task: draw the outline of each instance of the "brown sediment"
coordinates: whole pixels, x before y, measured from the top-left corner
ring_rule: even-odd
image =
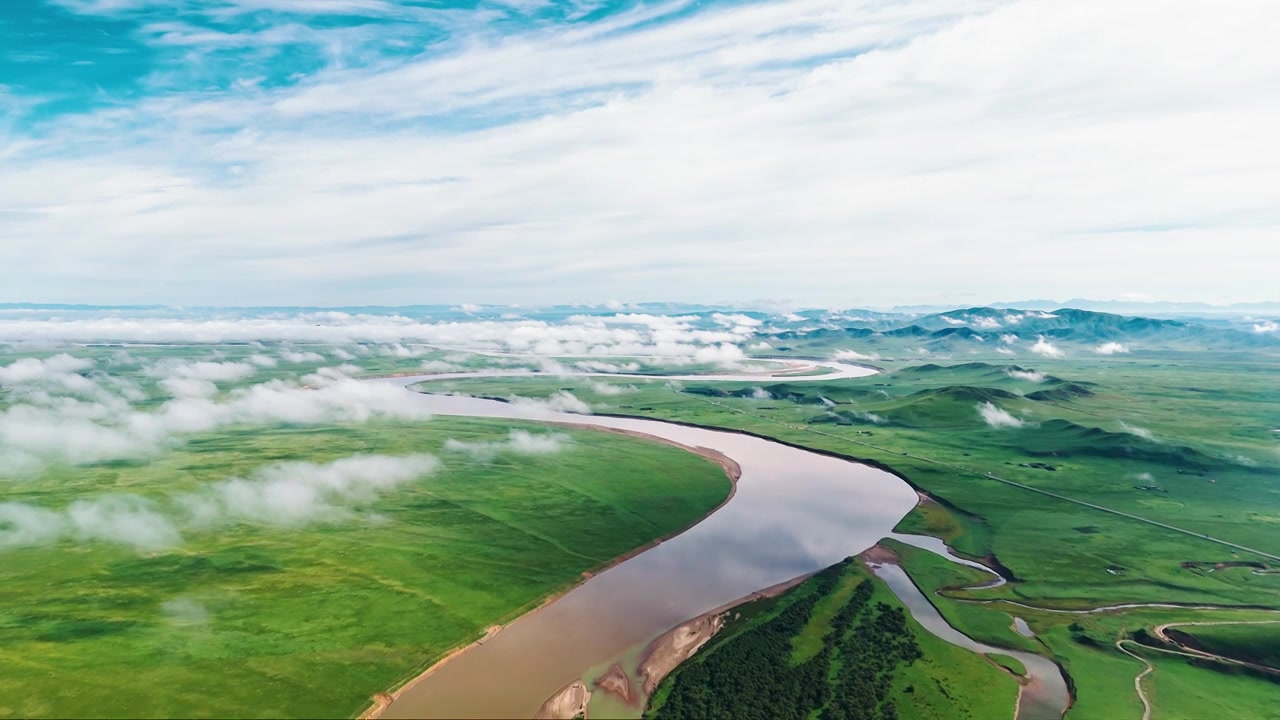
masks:
[[[585,716],[591,693],[581,680],[575,680],[550,697],[538,710],[534,716],[534,720],[569,720]]]
[[[651,695],[665,676],[690,657],[716,634],[724,625],[723,613],[711,612],[697,617],[680,625],[651,642],[643,655],[637,672],[643,683],[643,690],[646,695]]]
[[[634,697],[634,691],[630,680],[621,666],[615,663],[605,674],[594,681],[593,685],[607,693],[615,695],[628,705],[638,698]]]
[[[745,603],[764,598],[774,597],[812,577],[813,573],[808,573],[757,591],[721,606],[679,625],[651,642],[641,657],[637,672],[645,696],[651,696],[661,681],[677,667],[691,657],[722,629],[729,611]]]
[[[479,640],[456,648],[431,665],[425,670],[391,692],[379,693],[373,696],[371,706],[359,716],[359,720],[377,720],[397,700],[406,692],[427,678],[451,660],[477,645],[481,645],[508,625],[554,602],[591,578],[691,529],[724,506],[735,496],[742,469],[737,462],[720,452],[709,448],[690,446],[645,433],[622,429],[601,427],[569,422],[551,422],[546,424],[578,429],[610,432],[670,445],[699,455],[714,462],[722,468],[731,483],[730,491],[723,501],[690,524],[613,559],[599,567],[582,573],[581,580],[573,585],[546,597],[527,612],[523,612],[506,624],[490,626]],[[718,612],[762,595],[753,592],[753,595],[714,611]],[[544,708],[556,698],[572,688],[571,684],[561,690],[544,704]],[[579,680],[588,699],[591,694]]]
[[[900,564],[900,558],[895,551],[882,545],[877,544],[869,548],[858,556],[865,564]]]

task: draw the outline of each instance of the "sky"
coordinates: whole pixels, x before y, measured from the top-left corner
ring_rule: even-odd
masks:
[[[323,306],[434,303],[742,302],[759,298],[830,307],[931,303],[965,305],[1039,297],[1230,302],[1277,300],[1280,208],[1280,46],[1270,37],[1280,18],[1274,0],[1237,0],[1226,7],[1201,0],[810,0],[627,2],[584,0],[6,0],[0,4],[0,302],[130,303]]]

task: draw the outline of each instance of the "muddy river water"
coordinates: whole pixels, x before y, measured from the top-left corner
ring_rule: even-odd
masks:
[[[590,687],[597,674],[617,663],[635,681],[639,651],[664,632],[694,617],[765,588],[818,570],[875,545],[913,508],[919,497],[904,481],[882,470],[733,432],[688,427],[654,420],[557,413],[534,407],[460,396],[419,394],[419,401],[437,415],[522,419],[634,431],[684,445],[713,449],[736,461],[742,470],[733,499],[689,530],[595,576],[553,602],[518,619],[482,643],[474,645],[404,688],[381,716],[389,718],[431,717],[486,718],[532,717],[547,698],[579,678]],[[1068,702],[1065,682],[1052,662],[1038,668],[1046,676],[1030,683],[1020,704],[1019,720],[1057,719]],[[628,706],[596,691],[591,706],[594,716],[640,715],[643,697]],[[884,577],[929,630],[955,643],[935,629],[936,623],[902,584]],[[374,379],[407,387],[423,381],[459,378],[460,374]],[[854,376],[851,366],[841,367],[841,377]],[[757,378],[773,383],[785,378]],[[858,367],[856,375],[874,372]]]

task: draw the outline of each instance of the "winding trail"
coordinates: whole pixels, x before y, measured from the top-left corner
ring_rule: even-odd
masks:
[[[1150,720],[1152,709],[1150,701],[1142,686],[1142,680],[1148,675],[1154,671],[1154,666],[1147,660],[1139,655],[1128,650],[1124,647],[1124,643],[1128,642],[1133,644],[1133,640],[1121,639],[1116,641],[1115,646],[1119,651],[1141,662],[1146,668],[1136,676],[1134,680],[1134,686],[1137,694],[1143,706],[1143,711],[1142,720]]]

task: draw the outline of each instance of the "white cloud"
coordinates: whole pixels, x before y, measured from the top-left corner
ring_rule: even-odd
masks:
[[[280,359],[288,363],[295,364],[304,364],[324,362],[326,358],[319,353],[312,351],[291,351],[287,350],[280,353]]]
[[[759,341],[761,342],[754,343],[748,346],[748,350],[759,352],[760,351],[764,351],[771,350],[772,348],[771,344],[764,341]]]
[[[79,373],[93,367],[93,361],[63,353],[46,358],[21,358],[5,366],[0,366],[0,386],[33,385],[50,385],[59,386],[67,391],[81,393],[91,393],[97,390],[97,386],[90,380]]]
[[[0,548],[5,548],[46,545],[57,541],[67,531],[68,523],[62,514],[27,504],[6,502],[0,504]]]
[[[994,318],[988,317],[977,317],[972,319],[972,324],[974,328],[993,330],[998,329],[1003,326],[999,321]]]
[[[1005,371],[1011,378],[1037,383],[1043,382],[1047,376],[1043,372],[1032,370],[1022,370],[1010,368]]]
[[[463,370],[462,366],[442,360],[428,360],[423,362],[419,365],[422,369],[432,373],[446,373],[457,372]]]
[[[184,596],[172,599],[163,603],[161,607],[162,612],[174,627],[203,627],[207,625],[210,617],[210,613],[205,605],[196,599]]]
[[[996,347],[996,352],[1001,354],[1008,355],[1016,355],[1015,351],[1007,347]]]
[[[598,395],[607,396],[615,396],[635,392],[637,388],[631,385],[620,385],[609,383],[595,381],[591,381],[590,386],[593,392]]]
[[[579,369],[587,372],[606,373],[637,373],[640,369],[640,365],[634,362],[624,363],[618,363],[588,360],[574,362],[574,365]]]
[[[511,37],[485,23],[441,48],[364,68],[343,63],[293,85],[163,94],[134,102],[114,96],[102,111],[42,123],[38,134],[0,137],[5,169],[0,192],[10,213],[0,233],[9,261],[29,270],[8,280],[10,296],[65,295],[89,299],[268,302],[290,298],[454,302],[463,290],[488,301],[645,296],[656,281],[708,300],[765,286],[782,296],[835,302],[848,295],[848,263],[859,262],[858,293],[870,302],[941,299],[976,286],[1007,297],[1074,292],[1097,297],[1124,286],[1136,261],[1152,263],[1143,290],[1156,297],[1204,285],[1199,258],[1212,241],[1224,266],[1209,294],[1265,297],[1274,287],[1269,229],[1255,214],[1279,179],[1280,149],[1268,139],[1280,116],[1268,90],[1280,65],[1267,34],[1280,10],[1267,0],[1238,0],[1229,12],[1196,0],[1123,4],[972,0],[873,2],[866,0],[779,0],[714,7],[643,24],[635,18],[670,15],[685,3],[650,4],[602,23],[541,28]],[[776,272],[794,253],[800,237],[810,266],[789,278]],[[430,283],[400,283],[405,268],[432,268]],[[1050,241],[1057,251],[1053,269],[1040,262]],[[1147,248],[1157,231],[1164,251],[1152,258]],[[458,117],[483,120],[458,131]],[[910,279],[891,270],[912,264]],[[1221,178],[1209,189],[1194,178]]]
[[[1034,353],[1047,357],[1056,358],[1061,358],[1065,356],[1065,352],[1051,343],[1045,337],[1040,336],[1037,341],[1030,349]]]
[[[872,361],[879,360],[880,356],[875,353],[863,353],[852,350],[839,350],[834,353],[833,359],[840,361]]]
[[[770,400],[774,398],[768,391],[760,387],[755,387],[752,392],[751,397],[758,400]]]
[[[1119,425],[1123,432],[1134,435],[1149,441],[1154,440],[1154,435],[1150,430],[1140,427],[1130,425],[1122,421],[1119,421]]]
[[[180,342],[203,343],[248,342],[264,340],[350,345],[363,352],[402,358],[420,357],[432,351],[425,345],[488,352],[501,352],[549,356],[618,357],[660,356],[699,362],[731,363],[746,357],[738,345],[751,339],[756,328],[743,325],[708,329],[697,326],[697,318],[633,314],[606,317],[575,316],[562,323],[529,320],[491,321],[425,322],[394,314],[354,314],[332,311],[291,315],[259,314],[232,318],[196,317],[99,316],[93,313],[68,314],[46,317],[14,316],[0,312],[0,336],[20,341],[75,342]],[[154,368],[154,374],[191,376],[196,370],[184,367],[220,364],[251,372],[255,363],[189,363],[167,359]],[[336,348],[333,356],[344,359]],[[304,355],[308,361],[316,361],[314,356]],[[206,379],[224,379],[201,375]]]
[[[994,428],[1017,428],[1025,426],[1025,422],[990,402],[985,402],[978,405],[978,410],[980,415],[986,424]]]
[[[1272,321],[1265,320],[1253,325],[1253,331],[1259,333],[1272,333],[1280,331],[1280,325]]]
[[[477,442],[448,439],[444,446],[445,450],[465,454],[478,461],[489,462],[495,459],[499,454],[508,453],[531,455],[553,454],[561,452],[569,441],[569,436],[559,433],[548,433],[534,434],[523,430],[513,429],[506,440]]]
[[[693,360],[698,363],[709,363],[729,367],[736,367],[739,362],[746,359],[746,355],[739,346],[723,343],[717,346],[699,347],[693,354]]]
[[[278,359],[262,354],[254,354],[247,357],[245,361],[262,368],[275,368],[278,364]]]
[[[560,412],[578,414],[592,414],[591,406],[567,391],[562,390],[554,393],[546,399],[512,396],[508,399],[513,404],[555,412]]]
[[[212,382],[207,380],[194,378],[172,377],[163,379],[159,383],[160,387],[174,397],[185,397],[208,398],[217,394],[219,388]]]
[[[247,362],[182,361],[164,358],[148,368],[146,373],[161,377],[200,380],[212,382],[232,382],[246,379],[256,373],[257,365]]]
[[[173,547],[181,543],[181,536],[173,523],[153,508],[153,503],[139,497],[128,495],[111,495],[99,499],[76,501],[69,506],[65,513],[74,537],[83,542],[101,541],[129,545],[139,551],[157,551]]]
[[[404,456],[360,455],[344,458],[328,463],[292,462],[269,465],[258,469],[247,478],[232,478],[176,498],[195,525],[204,526],[227,522],[244,522],[269,525],[298,526],[319,522],[335,522],[350,519],[354,508],[372,503],[385,493],[438,471],[441,463],[428,453]]]
[[[757,327],[763,324],[761,320],[740,314],[731,314],[713,313],[711,317],[714,322],[723,326],[737,328],[750,328]]]
[[[29,475],[46,462],[88,463],[150,455],[180,442],[182,436],[236,425],[362,423],[374,418],[426,419],[429,415],[411,392],[389,385],[357,381],[343,376],[347,368],[333,368],[306,379],[317,384],[310,390],[279,379],[232,390],[220,399],[207,398],[209,380],[186,377],[166,378],[166,389],[178,396],[151,409],[135,409],[124,396],[103,394],[90,401],[68,397],[29,396],[25,401],[0,410],[0,474]]]
[[[1101,344],[1094,349],[1094,352],[1103,355],[1111,355],[1121,353],[1128,353],[1129,349],[1123,344],[1113,341]]]

